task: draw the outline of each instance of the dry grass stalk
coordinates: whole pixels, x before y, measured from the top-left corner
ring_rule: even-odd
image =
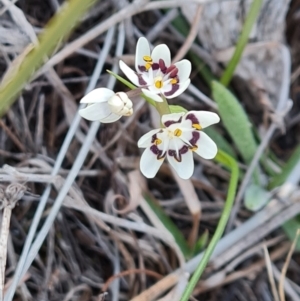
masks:
[[[198,32],[198,28],[199,24],[203,9],[203,6],[199,5],[197,9],[196,13],[193,19],[192,24],[188,37],[187,37],[185,42],[179,50],[176,55],[173,59],[173,63],[177,62],[183,58],[189,50],[194,41],[196,37]]]
[[[285,301],[284,286],[285,278],[289,263],[290,263],[291,258],[296,246],[300,233],[300,229],[298,229],[294,240],[288,253],[284,266],[283,266],[280,278],[278,290],[279,291],[280,299],[281,301]]]
[[[11,184],[5,188],[0,186],[0,209],[3,209],[2,223],[1,227],[0,242],[0,300],[3,300],[5,277],[5,272],[7,256],[7,245],[9,233],[9,228],[12,210],[15,206],[18,200],[22,198],[26,190],[25,186],[15,183],[17,184]]]
[[[272,268],[271,260],[266,245],[263,246],[263,247],[266,264],[268,275],[269,281],[271,286],[272,292],[274,299],[274,301],[279,301],[279,298],[278,293],[276,289],[276,285],[275,283],[274,276]]]
[[[171,169],[173,176],[177,183],[183,195],[188,208],[192,216],[192,220],[193,226],[190,233],[188,240],[189,246],[192,248],[195,244],[198,236],[199,222],[200,224],[201,214],[201,204],[191,180],[187,180],[181,179],[173,169]]]

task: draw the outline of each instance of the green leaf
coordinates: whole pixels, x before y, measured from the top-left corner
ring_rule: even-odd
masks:
[[[253,0],[253,1],[248,14],[245,22],[240,36],[236,46],[235,51],[231,59],[228,64],[226,69],[223,74],[220,80],[220,81],[223,85],[227,86],[231,80],[235,70],[241,58],[244,49],[247,44],[249,36],[251,32],[252,28],[256,21],[260,11],[261,6],[263,2],[262,0]]]
[[[2,116],[9,108],[13,103],[20,92],[36,71],[44,62],[47,57],[50,56],[59,43],[68,36],[82,17],[95,1],[95,0],[74,0],[64,3],[64,4],[56,15],[50,20],[39,39],[39,45],[35,46],[29,52],[27,48],[23,54],[21,54],[22,60],[19,64],[13,65],[16,70],[10,71],[10,75],[6,77],[6,79],[0,86],[0,116]]]
[[[145,196],[144,194],[145,199],[151,208],[163,224],[173,236],[177,244],[181,250],[185,258],[189,258],[192,254],[192,252],[189,247],[183,235],[178,228],[173,222],[167,214],[166,216],[166,214],[158,203],[154,202],[150,196],[145,194]]]
[[[214,100],[217,102],[221,119],[225,127],[235,144],[238,150],[246,163],[250,163],[255,153],[257,147],[254,138],[253,134],[251,130],[251,124],[244,110],[234,95],[225,87],[217,81],[212,81],[212,92]]]
[[[179,113],[183,112],[185,113],[189,111],[187,110],[181,106],[177,105],[169,105],[169,110],[170,108],[171,113]]]
[[[300,146],[299,144],[285,165],[280,173],[272,178],[268,186],[268,187],[270,190],[275,188],[283,184],[286,180],[292,171],[299,161],[300,159]]]
[[[293,241],[295,238],[297,232],[300,227],[300,217],[298,216],[288,221],[282,225],[282,227],[284,231],[290,240]],[[300,251],[300,240],[298,240],[296,244],[296,250],[299,251]]]
[[[195,245],[194,248],[193,254],[195,255],[199,253],[200,251],[206,247],[208,242],[209,236],[209,232],[208,230],[204,230],[206,231],[200,236]]]
[[[270,192],[259,186],[254,184],[250,184],[247,188],[245,193],[244,204],[247,209],[254,212],[259,210],[266,205],[269,201],[271,197],[271,196]]]

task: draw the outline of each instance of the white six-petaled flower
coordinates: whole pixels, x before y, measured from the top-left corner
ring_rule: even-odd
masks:
[[[93,90],[81,99],[80,103],[85,103],[89,105],[81,110],[79,110],[79,114],[84,118],[88,120],[95,121],[99,121],[103,123],[110,123],[118,120],[123,116],[128,116],[132,115],[133,111],[132,106],[132,101],[130,100],[125,92],[120,92],[116,93],[109,89],[105,88],[100,88]]]
[[[171,57],[169,48],[164,44],[156,46],[151,53],[149,44],[146,38],[142,37],[138,41],[136,49],[135,66],[136,72],[131,69],[122,61],[119,62],[121,69],[128,78],[135,85],[142,88],[142,92],[148,97],[158,102],[162,102],[163,100],[161,96],[168,98],[173,98],[184,92],[190,83],[191,63],[187,60],[182,60],[174,64],[171,64]]]
[[[217,114],[205,111],[191,111],[186,113],[175,113],[162,116],[162,122],[166,128],[156,129],[151,131],[141,137],[138,142],[138,147],[142,148],[146,148],[142,155],[140,162],[140,168],[142,173],[148,178],[153,178],[164,161],[166,156],[170,164],[182,179],[187,179],[192,176],[194,169],[193,152],[206,159],[211,159],[215,157],[217,153],[217,147],[213,140],[205,133],[201,129],[219,122],[220,118]]]

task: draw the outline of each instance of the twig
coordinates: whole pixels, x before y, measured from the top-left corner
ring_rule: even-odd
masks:
[[[0,239],[0,301],[3,301],[4,294],[5,272],[7,257],[7,245],[9,233],[9,229],[12,209],[14,208],[18,200],[22,198],[26,189],[26,187],[20,184],[11,184],[4,190],[1,186],[0,191],[0,207],[4,209],[2,219]]]
[[[4,128],[3,129],[11,139],[14,143],[19,149],[20,151],[24,153],[26,152],[26,148],[24,146],[16,136],[6,125],[3,121],[3,120],[0,119],[0,127]]]
[[[198,31],[198,27],[202,13],[203,9],[203,6],[199,5],[197,9],[196,13],[192,22],[192,27],[191,25],[190,31],[184,43],[179,50],[176,55],[173,59],[173,63],[174,63],[182,59],[190,49],[190,48],[194,41],[197,35]]]
[[[170,22],[178,16],[178,9],[174,8],[166,13],[165,15],[161,17],[157,23],[147,32],[146,37],[148,41],[152,42],[159,33],[163,32],[164,28],[169,25]]]
[[[217,110],[218,108],[217,104],[211,99],[204,94],[198,89],[193,85],[191,83],[187,89],[190,93],[191,93],[196,97],[201,100],[206,104],[213,109]]]
[[[193,225],[188,238],[188,244],[192,249],[195,245],[198,235],[199,227],[201,216],[201,203],[197,195],[193,184],[191,180],[185,180],[180,178],[175,171],[171,168],[172,173],[174,178],[178,185],[181,191],[187,206],[192,216],[192,225]]]
[[[105,283],[102,288],[102,291],[105,292],[107,291],[111,283],[117,278],[132,274],[139,273],[144,273],[158,279],[162,279],[162,275],[156,272],[146,269],[132,269],[130,270],[124,271],[110,277]]]
[[[268,275],[269,280],[271,287],[274,300],[275,301],[279,301],[279,298],[278,293],[276,289],[276,286],[273,273],[271,261],[269,253],[267,248],[266,245],[263,245],[264,255],[265,255],[265,259]],[[283,301],[282,299],[281,301]]]
[[[280,300],[281,301],[285,301],[284,286],[285,278],[289,263],[290,263],[291,258],[296,246],[300,233],[300,229],[298,229],[294,240],[289,251],[281,273],[278,290],[279,290]]]

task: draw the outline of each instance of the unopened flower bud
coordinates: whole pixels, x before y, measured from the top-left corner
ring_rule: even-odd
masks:
[[[108,100],[108,104],[112,112],[119,115],[124,116],[128,116],[132,115],[133,112],[132,107],[132,102],[128,97],[128,95],[124,92],[118,92]]]

